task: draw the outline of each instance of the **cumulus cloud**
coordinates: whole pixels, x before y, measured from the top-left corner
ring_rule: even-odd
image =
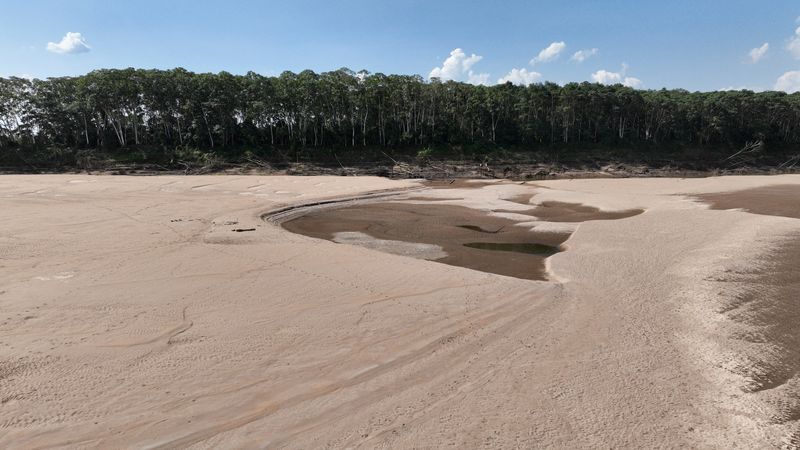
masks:
[[[625,77],[623,81],[623,85],[633,88],[637,88],[641,87],[642,83],[643,82],[639,79],[635,77]]]
[[[586,49],[580,50],[574,53],[570,59],[579,63],[581,63],[587,59],[598,54],[599,48],[593,48],[591,49]]]
[[[792,55],[795,59],[800,59],[800,26],[795,30],[795,34],[788,40],[786,48]]]
[[[622,84],[628,87],[637,88],[642,85],[642,81],[635,77],[626,76],[627,65],[623,65],[623,69],[622,72],[613,72],[605,70],[599,70],[591,75],[592,80],[598,83],[609,85],[618,84]]]
[[[467,83],[477,85],[489,85],[489,81],[490,75],[489,73],[475,73],[472,71],[468,71]]]
[[[769,49],[769,43],[765,43],[761,46],[750,50],[749,54],[750,62],[754,64],[761,60],[767,53]]]
[[[741,91],[746,90],[756,92],[762,92],[763,88],[759,87],[745,86],[730,86],[719,89],[719,91]]]
[[[800,91],[800,71],[789,71],[780,76],[776,82],[775,86],[775,90],[780,91],[784,91],[788,93],[792,93]]]
[[[463,81],[466,77],[467,82],[474,84],[488,84],[489,73],[475,73],[471,68],[484,57],[474,54],[468,56],[459,48],[455,48],[445,60],[441,67],[436,67],[429,73],[429,78],[438,78],[444,81],[451,80]]]
[[[538,55],[530,61],[530,65],[534,65],[538,63],[542,63],[551,61],[557,58],[560,54],[566,47],[566,43],[562,41],[560,42],[554,42],[544,49],[540,51]]]
[[[48,51],[61,54],[73,54],[89,52],[91,49],[86,42],[81,33],[75,32],[67,32],[66,34],[59,43],[49,42],[46,47]]]
[[[529,71],[524,68],[519,69],[513,68],[510,72],[497,81],[498,84],[502,84],[509,82],[519,85],[527,85],[535,83],[542,79],[542,74],[534,71]]]

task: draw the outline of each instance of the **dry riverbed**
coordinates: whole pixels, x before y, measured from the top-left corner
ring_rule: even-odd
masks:
[[[800,283],[800,175],[686,179],[609,179],[425,184],[368,177],[185,176],[138,177],[61,175],[8,176],[0,180],[0,448],[76,447],[81,448],[159,447],[416,448],[453,446],[457,448],[610,447],[790,448],[800,445]]]

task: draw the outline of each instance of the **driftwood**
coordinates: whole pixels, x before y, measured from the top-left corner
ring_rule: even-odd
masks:
[[[245,160],[259,167],[267,169],[271,169],[272,167],[270,164],[262,160],[256,158],[250,157]]]
[[[346,174],[346,170],[344,166],[342,164],[338,157],[334,152],[333,155],[343,172]]]
[[[178,160],[180,161],[177,161],[177,164],[184,166],[184,174],[189,174],[191,169],[191,165],[187,162],[183,161]]]
[[[414,173],[413,166],[407,163],[399,162],[384,152],[382,150],[381,153],[393,162],[392,172],[392,176],[394,176],[394,172],[399,172],[404,174],[410,178],[414,178]]]
[[[791,169],[798,165],[799,162],[800,164],[800,153],[796,154],[798,155],[795,155],[788,160],[778,166],[779,168],[784,169]]]
[[[747,166],[751,165],[756,160],[764,146],[764,142],[760,140],[753,142],[747,142],[746,144],[742,149],[726,158],[725,160],[728,164],[728,168],[733,168]]]

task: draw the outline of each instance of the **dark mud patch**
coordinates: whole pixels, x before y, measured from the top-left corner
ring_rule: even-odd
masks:
[[[616,220],[635,216],[644,212],[642,209],[636,209],[610,212],[602,211],[597,208],[580,204],[550,201],[544,202],[532,209],[520,211],[514,210],[496,210],[500,212],[520,214],[532,216],[541,221],[554,222],[583,222],[593,220]]]
[[[712,209],[720,210],[739,209],[756,214],[800,218],[800,185],[775,185],[724,193],[705,194],[694,196],[697,200],[709,204]]]
[[[516,226],[517,222],[488,215],[481,211],[459,206],[394,203],[366,203],[343,208],[319,210],[283,223],[283,227],[292,232],[327,240],[333,240],[337,232],[361,232],[377,239],[439,245],[448,255],[435,261],[441,263],[524,279],[546,280],[545,259],[552,253],[530,252],[496,251],[466,245],[539,245],[555,249],[570,237],[570,233],[532,232],[529,228]]]

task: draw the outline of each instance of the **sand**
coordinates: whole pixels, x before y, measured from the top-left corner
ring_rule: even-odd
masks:
[[[800,219],[756,211],[745,203],[713,210],[700,197],[777,186],[800,189],[800,176],[672,179],[561,180],[521,184],[495,183],[420,190],[421,183],[364,177],[168,176],[148,177],[45,175],[0,177],[0,442],[1,448],[252,448],[573,448],[618,447],[771,448],[798,445],[797,316],[797,255],[800,248]],[[545,260],[550,281],[530,281],[293,234],[261,216],[294,205],[357,197],[368,192],[411,189],[403,202],[461,207],[512,220],[531,233],[562,227],[571,234],[562,251]],[[547,202],[577,204],[611,213],[641,209],[644,213],[615,220],[554,223],[530,214]]]

